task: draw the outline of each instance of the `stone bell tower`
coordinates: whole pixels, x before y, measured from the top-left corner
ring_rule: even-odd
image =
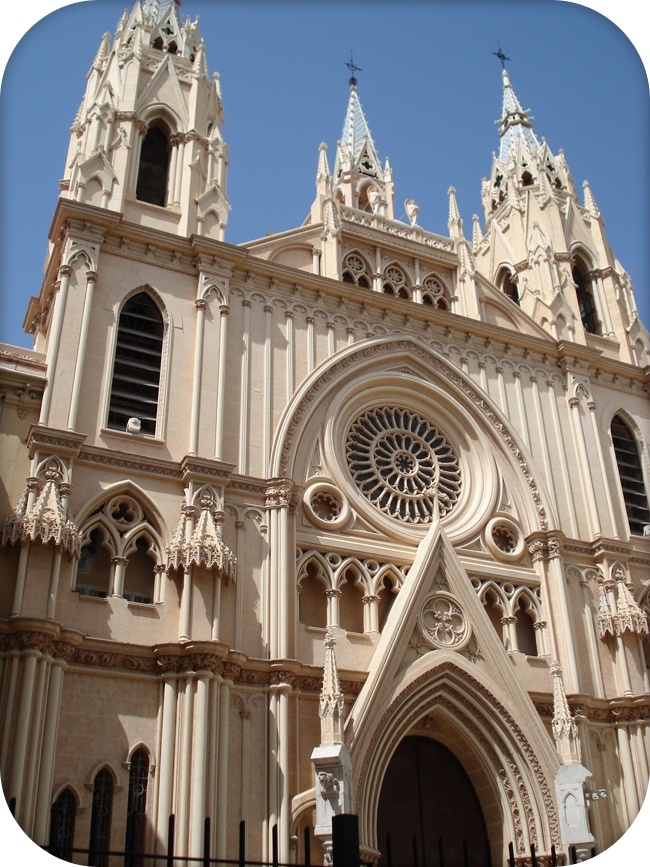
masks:
[[[524,109],[514,90],[505,62],[507,58],[501,52],[503,96],[501,117],[499,121],[499,150],[493,157],[490,179],[483,179],[482,200],[485,218],[484,234],[475,226],[474,240],[476,267],[485,274],[518,306],[558,340],[598,346],[601,351],[619,353],[622,360],[638,363],[644,352],[643,326],[639,322],[628,276],[611,251],[605,232],[604,222],[588,182],[584,181],[582,202],[562,150],[553,153],[547,142],[536,135],[529,110]]]
[[[197,21],[182,20],[179,0],[142,0],[120,20],[114,38],[105,33],[87,77],[86,93],[74,120],[64,178],[61,183],[62,197],[123,213],[125,219],[136,224],[184,236],[193,234],[223,240],[229,209],[226,193],[227,148],[221,134],[223,109],[218,75],[209,76],[204,43]]]

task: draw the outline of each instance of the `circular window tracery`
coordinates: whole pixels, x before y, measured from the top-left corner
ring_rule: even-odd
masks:
[[[438,502],[440,517],[450,511],[457,501],[461,486],[461,475],[457,457],[448,441],[429,420],[407,409],[386,406],[367,410],[354,421],[347,434],[346,454],[351,474],[359,490],[371,503],[391,517],[411,523],[431,523]]]

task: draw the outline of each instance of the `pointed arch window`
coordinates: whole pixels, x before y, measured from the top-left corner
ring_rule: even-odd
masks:
[[[149,758],[145,749],[141,748],[134,752],[130,762],[125,849],[125,867],[142,867],[144,861],[143,854],[145,850],[146,834],[146,808],[149,767]]]
[[[50,833],[48,850],[51,855],[66,861],[72,861],[77,804],[76,798],[70,789],[66,788],[58,796],[52,805],[51,812]]]
[[[164,207],[166,203],[167,188],[169,167],[170,133],[163,121],[156,121],[149,128],[142,142],[136,189],[137,200]]]
[[[497,284],[503,293],[518,306],[520,306],[520,301],[518,289],[515,277],[508,267],[504,267],[500,272],[497,280]]]
[[[342,278],[343,282],[354,284],[367,289],[371,288],[371,281],[368,266],[361,256],[355,253],[349,253],[344,257]]]
[[[94,781],[89,848],[89,862],[96,867],[109,867],[109,858],[112,813],[114,786],[113,778],[108,768],[104,768],[97,773]]]
[[[572,278],[576,288],[576,294],[581,318],[584,329],[589,333],[600,334],[601,329],[598,317],[596,305],[589,279],[587,275],[587,270],[582,262],[577,260],[572,270]]]
[[[621,416],[617,415],[613,419],[611,425],[611,434],[624,501],[631,533],[643,536],[645,527],[650,525],[650,512],[637,440],[629,426]]]
[[[157,417],[164,336],[164,322],[163,317],[152,297],[146,292],[140,292],[129,299],[123,307],[119,320],[107,427],[124,431],[131,418],[140,419],[139,433],[155,437]]]

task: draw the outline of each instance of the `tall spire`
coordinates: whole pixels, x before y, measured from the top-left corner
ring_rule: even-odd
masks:
[[[529,151],[533,153],[539,149],[540,144],[534,132],[528,110],[523,109],[514,91],[507,71],[502,60],[503,98],[502,115],[500,121],[499,135],[501,140],[499,159],[506,163],[511,156],[516,156],[520,144],[524,143]]]
[[[350,93],[341,140],[339,141],[335,172],[336,177],[351,170],[383,180],[384,176],[381,165],[373,139],[358,96],[356,78],[350,77]]]

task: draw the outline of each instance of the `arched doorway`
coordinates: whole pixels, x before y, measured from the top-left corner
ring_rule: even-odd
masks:
[[[395,751],[385,774],[380,795],[377,822],[377,841],[382,854],[379,864],[383,867],[446,867],[483,867],[490,863],[486,825],[480,803],[471,781],[461,764],[451,751],[435,740],[420,736],[410,736],[403,739]]]

